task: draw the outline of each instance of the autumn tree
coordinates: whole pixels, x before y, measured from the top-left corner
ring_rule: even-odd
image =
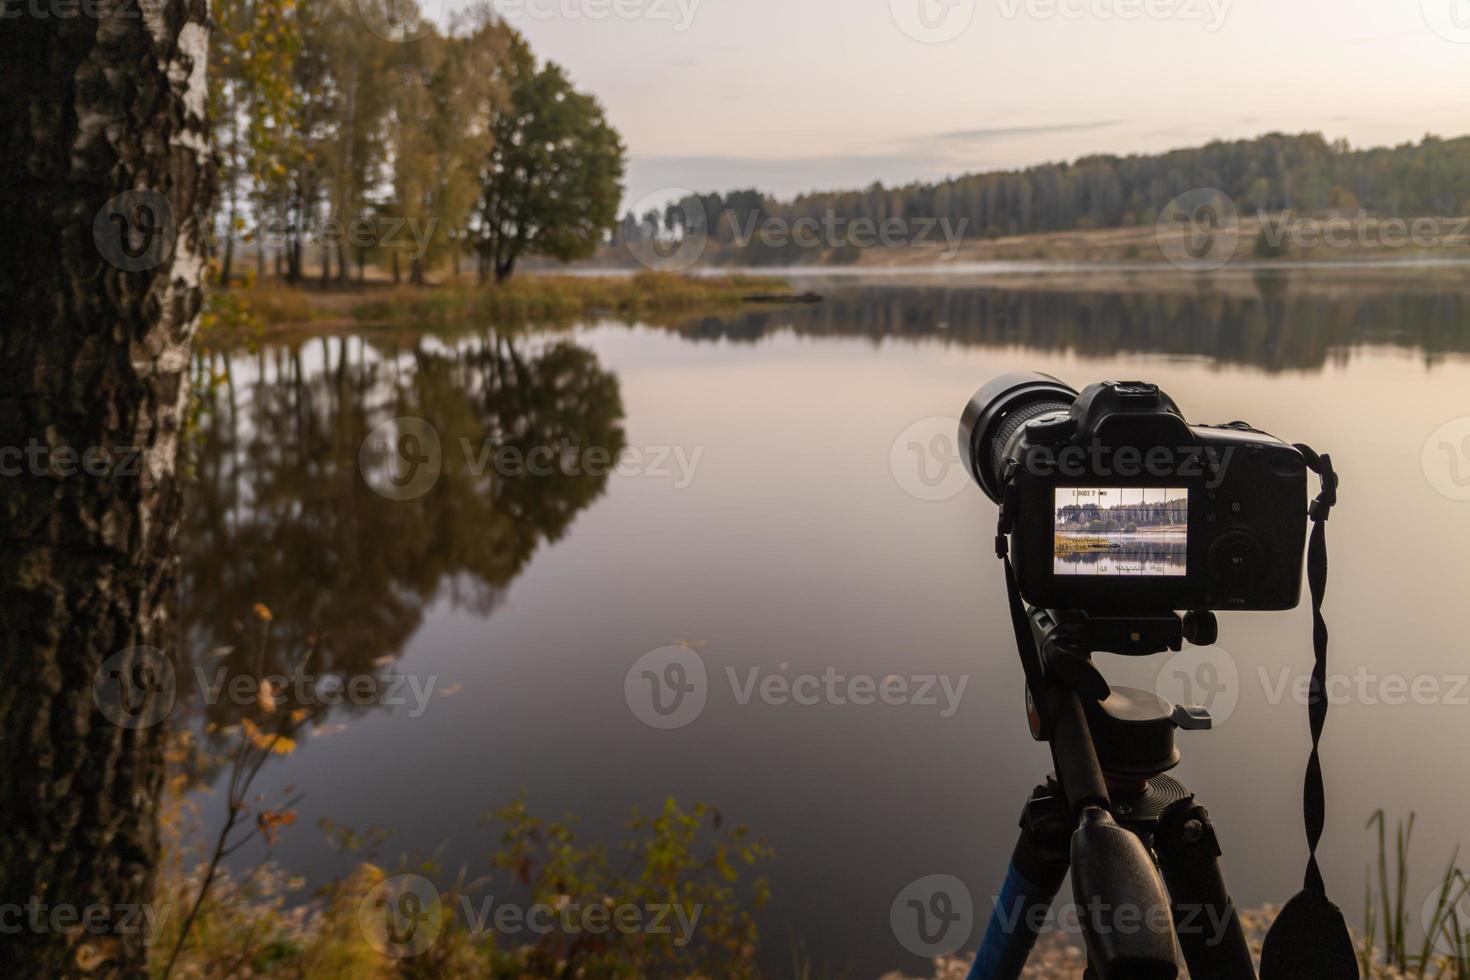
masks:
[[[0,168],[0,209],[7,231],[0,239],[0,364],[0,447],[25,447],[24,461],[0,482],[0,607],[0,734],[9,760],[0,770],[5,827],[0,837],[0,906],[105,909],[111,930],[101,936],[78,929],[21,930],[0,941],[0,975],[8,977],[145,976],[146,932],[123,927],[126,910],[150,903],[159,848],[157,817],[164,772],[164,724],[142,724],[167,707],[167,659],[174,651],[176,539],[181,494],[177,455],[189,397],[188,364],[200,310],[211,192],[205,99],[210,15],[205,0],[155,0],[141,7],[106,3],[90,16],[15,16],[0,27]],[[122,693],[115,702],[97,692]]]
[[[594,97],[575,90],[561,67],[549,62],[539,69],[525,41],[515,37],[502,65],[506,97],[490,118],[492,144],[487,161],[475,235],[482,280],[492,271],[498,283],[510,277],[521,255],[540,255],[564,261],[590,256],[617,222],[617,208],[622,192],[625,155],[623,144]]]
[[[244,237],[254,241],[258,259],[263,258],[264,243],[259,227],[247,232],[247,215],[273,179],[284,169],[279,159],[287,140],[295,99],[292,84],[293,66],[300,44],[294,0],[215,0],[209,71],[209,113],[218,163],[220,208],[216,223],[222,243],[216,245],[222,285],[230,285],[237,238]]]
[[[399,255],[407,254],[411,281],[422,285],[427,268],[455,256],[480,193],[480,172],[491,145],[489,111],[502,100],[500,65],[511,35],[486,6],[471,7],[454,20],[446,33],[432,32],[411,44],[402,45],[394,64],[396,83],[390,130],[393,149],[393,197],[389,208],[404,224],[400,239],[388,244],[397,269]]]

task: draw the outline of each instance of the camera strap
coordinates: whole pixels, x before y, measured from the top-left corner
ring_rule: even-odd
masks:
[[[1003,562],[1010,614],[1028,691],[1039,722],[1045,729],[1044,714],[1047,702],[1046,693],[1046,683],[1040,658],[1032,639],[1029,619],[1010,559],[1005,550],[1005,536],[1000,534],[997,539],[999,554]]]
[[[1307,574],[1312,603],[1314,663],[1309,690],[1308,709],[1312,744],[1304,782],[1303,811],[1309,854],[1303,889],[1283,907],[1266,936],[1261,957],[1261,980],[1293,980],[1308,976],[1325,980],[1354,980],[1360,975],[1350,933],[1340,910],[1329,899],[1315,853],[1325,826],[1325,793],[1319,749],[1328,709],[1326,690],[1328,631],[1322,609],[1328,570],[1325,524],[1337,499],[1338,480],[1328,454],[1319,455],[1308,446],[1297,444],[1306,464],[1319,478],[1321,489],[1309,512],[1313,524],[1307,552]]]

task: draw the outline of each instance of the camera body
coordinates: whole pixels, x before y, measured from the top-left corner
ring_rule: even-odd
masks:
[[[1306,463],[1298,449],[1238,421],[1218,426],[1188,424],[1174,402],[1155,385],[1138,381],[1096,383],[1078,394],[1054,378],[1028,373],[997,378],[973,399],[961,423],[962,455],[984,490],[1001,505],[1001,527],[1023,597],[1039,607],[1125,614],[1167,610],[1282,610],[1299,604],[1308,519]]]

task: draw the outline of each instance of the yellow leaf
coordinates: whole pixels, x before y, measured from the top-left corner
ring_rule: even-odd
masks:
[[[248,718],[242,718],[241,724],[247,738],[257,748],[270,751],[272,754],[285,755],[292,753],[298,745],[294,740],[284,736],[265,733],[253,722]]]

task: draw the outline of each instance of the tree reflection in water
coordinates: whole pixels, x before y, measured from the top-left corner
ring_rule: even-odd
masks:
[[[1229,292],[1202,285],[1197,292],[1135,290],[1018,289],[972,284],[838,284],[821,303],[795,308],[758,309],[739,315],[689,318],[675,328],[687,339],[750,342],[786,329],[803,336],[866,337],[875,342],[938,340],[964,347],[1011,348],[1094,357],[1133,353],[1204,357],[1218,363],[1246,365],[1269,372],[1314,371],[1345,362],[1359,346],[1394,346],[1418,352],[1430,367],[1448,355],[1470,353],[1470,335],[1458,328],[1470,315],[1470,299],[1460,290],[1356,289],[1345,279],[1323,294],[1295,284],[1289,276],[1261,273]]]
[[[306,675],[342,681],[380,676],[420,625],[424,607],[438,597],[483,614],[493,609],[542,541],[557,541],[577,514],[605,490],[607,477],[555,466],[540,474],[495,471],[495,450],[513,446],[523,455],[536,446],[603,447],[613,457],[624,447],[619,383],[588,349],[565,339],[516,339],[488,331],[450,344],[424,340],[411,347],[375,346],[357,338],[323,338],[292,349],[210,356],[206,367],[219,380],[201,395],[201,411],[193,442],[196,479],[187,496],[186,533],[181,535],[185,668],[179,672],[180,693],[205,722],[224,727],[259,709],[221,697],[204,699],[196,666],[212,684],[220,667],[229,676],[283,673],[291,656],[315,648]],[[392,500],[372,490],[359,469],[358,451],[369,432],[386,420],[407,416],[425,419],[440,434],[443,470],[430,490],[414,499]],[[272,611],[271,641],[263,671],[246,650],[219,651],[234,642],[232,623],[248,619],[256,602]],[[367,709],[347,703],[332,709],[339,717]]]

